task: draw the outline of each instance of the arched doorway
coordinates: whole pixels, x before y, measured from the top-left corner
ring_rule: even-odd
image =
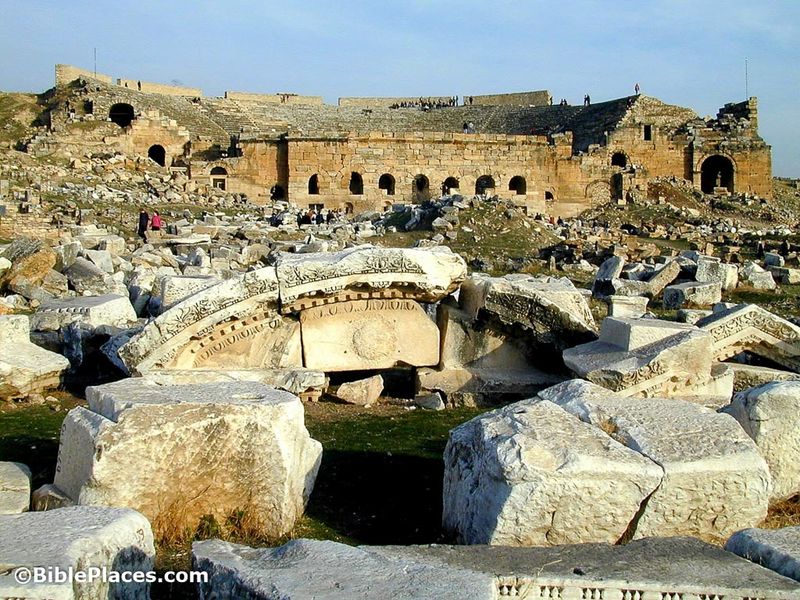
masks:
[[[314,174],[309,178],[308,185],[308,195],[319,195],[319,186],[318,175]]]
[[[130,125],[135,118],[134,108],[130,104],[124,103],[119,103],[112,105],[109,111],[109,117],[111,121],[124,128]]]
[[[350,194],[355,195],[363,195],[363,180],[361,175],[356,172],[352,172],[349,183],[349,190]]]
[[[344,209],[345,215],[352,215],[354,212],[354,207],[353,203],[347,202],[344,205]]]
[[[166,163],[166,153],[164,147],[158,144],[156,144],[151,146],[148,150],[148,157],[159,165],[164,167]]]
[[[459,180],[452,176],[445,179],[443,183],[442,188],[443,194],[450,194],[452,190],[459,190]]]
[[[701,190],[705,193],[713,193],[715,188],[724,188],[731,193],[735,192],[734,169],[733,162],[729,158],[719,155],[713,155],[704,160],[701,167]]]
[[[285,198],[286,194],[285,190],[283,186],[279,184],[276,184],[271,187],[270,192],[270,200],[282,200]]]
[[[495,186],[495,182],[492,176],[488,175],[483,175],[477,179],[475,187],[475,195],[481,195],[485,194],[489,190],[494,190]]]
[[[412,196],[417,201],[424,201],[430,199],[430,189],[429,180],[425,175],[419,174],[414,177],[412,188]]]
[[[520,176],[513,176],[509,182],[509,190],[514,191],[516,195],[526,195],[526,181],[524,177]]]
[[[384,190],[387,195],[395,195],[395,178],[390,174],[386,173],[381,175],[379,179],[378,186],[380,190]]]
[[[628,163],[627,156],[622,152],[617,152],[612,155],[611,160],[611,165],[622,168],[626,168]]]
[[[552,191],[545,191],[544,194],[544,198],[546,202],[551,202],[555,200],[554,195]]]
[[[225,190],[226,186],[227,172],[225,168],[219,166],[212,168],[211,173],[212,187],[223,190]]]

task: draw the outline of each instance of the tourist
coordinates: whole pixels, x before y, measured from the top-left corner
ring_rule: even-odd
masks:
[[[150,222],[151,226],[151,230],[156,231],[160,231],[162,226],[162,219],[157,211],[154,210],[154,212]]]
[[[635,95],[639,95],[640,93],[640,86],[638,82],[635,85],[634,90],[635,88]]]
[[[317,213],[316,218],[316,224],[319,225],[323,224],[325,221],[325,219],[322,213],[322,209]]]
[[[148,214],[143,207],[142,209],[141,207],[138,219],[138,235],[142,240],[146,241],[146,233],[150,219]]]

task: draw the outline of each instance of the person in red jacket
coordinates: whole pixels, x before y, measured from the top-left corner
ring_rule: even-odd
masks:
[[[159,231],[162,226],[162,220],[158,212],[159,211],[154,211],[151,220],[151,229],[155,231]]]

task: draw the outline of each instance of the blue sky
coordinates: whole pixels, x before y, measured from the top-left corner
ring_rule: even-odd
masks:
[[[761,134],[773,147],[773,168],[775,175],[800,177],[800,120],[797,115],[800,87],[800,1],[638,0],[547,0],[453,0],[341,1],[147,0],[106,2],[82,0],[0,0],[0,89],[7,91],[42,91],[52,86],[54,63],[62,62],[92,69],[95,46],[98,71],[113,76],[202,87],[206,95],[219,95],[226,90],[265,92],[284,91],[323,96],[331,103],[340,96],[459,95],[549,89],[555,98],[579,102],[587,92],[595,102],[630,94],[637,80],[644,93],[694,109],[702,116],[714,114],[723,103],[745,99],[744,61],[749,60],[749,94],[759,96]]]

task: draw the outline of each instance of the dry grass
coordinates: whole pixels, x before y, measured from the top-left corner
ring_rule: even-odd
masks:
[[[800,495],[796,495],[789,499],[774,503],[770,507],[766,518],[761,525],[762,528],[773,529],[796,526],[800,525]]]

